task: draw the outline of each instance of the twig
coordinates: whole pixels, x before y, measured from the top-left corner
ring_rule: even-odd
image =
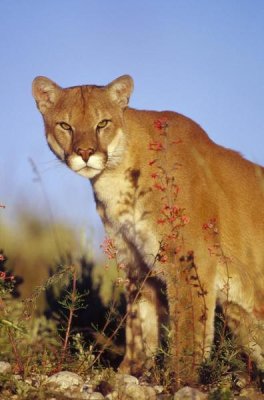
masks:
[[[58,367],[58,371],[60,371],[65,360],[67,352],[69,341],[74,313],[76,309],[77,291],[77,269],[75,265],[73,265],[72,268],[72,289],[70,297],[71,303],[69,307],[69,315],[67,320],[67,324],[65,336],[63,343],[63,346],[61,355]]]

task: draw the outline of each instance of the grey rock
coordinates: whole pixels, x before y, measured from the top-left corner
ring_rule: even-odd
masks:
[[[174,395],[174,400],[205,400],[208,398],[207,394],[203,393],[196,389],[187,386],[177,391]]]
[[[153,388],[157,394],[161,394],[164,390],[164,387],[160,385],[157,385],[153,386]]]
[[[137,384],[138,386],[139,382],[137,378],[131,375],[127,374],[123,374],[117,373],[115,377],[115,386],[118,386],[124,384],[131,384],[129,383]]]
[[[62,391],[70,389],[75,389],[82,386],[83,384],[83,380],[80,376],[75,373],[67,371],[61,371],[49,377],[45,383],[46,386]]]
[[[104,396],[99,392],[94,392],[90,394],[85,397],[87,400],[103,400],[104,398]]]
[[[81,390],[82,392],[90,394],[93,393],[93,389],[94,385],[90,383],[84,383],[84,385],[83,385]]]
[[[11,373],[12,368],[10,363],[4,361],[0,361],[0,374],[4,374]]]
[[[108,394],[107,395],[105,398],[107,400],[117,400],[119,397],[118,390],[117,392],[116,390]]]
[[[26,384],[31,385],[33,384],[33,380],[30,378],[26,378],[24,381]]]
[[[22,376],[18,374],[14,374],[13,377],[15,379],[18,381],[24,380],[23,379],[23,377]]]
[[[156,400],[156,394],[155,390],[151,387],[145,386],[141,386],[135,383],[130,383],[120,387],[118,391],[118,395],[119,395],[118,399],[123,400]]]
[[[262,400],[264,399],[264,395],[260,393],[260,392],[253,388],[246,388],[241,390],[240,395],[238,398],[239,400],[244,397],[248,400]]]
[[[146,400],[156,400],[157,397],[156,392],[154,388],[149,386],[143,386],[144,391]]]
[[[248,384],[249,378],[248,379],[248,374],[246,373],[240,373],[238,374],[237,374],[235,382],[236,387],[241,389],[245,388]]]

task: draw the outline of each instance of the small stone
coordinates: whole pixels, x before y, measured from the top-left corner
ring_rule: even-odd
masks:
[[[116,385],[129,384],[131,383],[136,384],[138,385],[139,383],[138,379],[135,377],[131,375],[127,374],[122,374],[118,373],[117,375],[116,373],[115,379]]]
[[[196,389],[186,386],[174,394],[174,400],[206,400],[208,396],[204,393],[203,393]]]
[[[89,383],[85,383],[82,387],[81,392],[89,393],[89,394],[93,393],[93,385]]]
[[[104,396],[99,392],[94,392],[90,394],[89,395],[87,398],[87,400],[103,400],[104,398]]]
[[[13,375],[14,379],[18,380],[19,381],[23,379],[21,375],[17,374]]]
[[[260,392],[253,388],[246,388],[241,390],[240,395],[238,398],[239,399],[244,397],[249,400],[263,400],[264,396]]]
[[[11,373],[12,368],[10,363],[4,361],[0,361],[0,374],[4,374]]]
[[[155,385],[153,388],[157,394],[161,394],[164,390],[164,387],[160,385]]]
[[[156,400],[156,394],[154,389],[150,387],[142,386],[137,385],[139,384],[133,383],[128,383],[130,384],[123,385],[120,389],[118,395],[119,393],[119,398],[122,400]]]
[[[153,387],[148,386],[144,386],[143,388],[146,400],[156,400],[157,397],[156,392]]]
[[[235,384],[237,388],[242,389],[246,387],[248,383],[248,374],[244,373],[241,373],[237,375],[235,380]]]
[[[114,391],[110,393],[104,398],[107,400],[117,400],[119,397],[119,395],[117,391]]]
[[[83,385],[83,381],[81,377],[75,373],[67,371],[61,371],[49,377],[46,382],[45,385],[53,387],[61,391],[62,390],[69,389],[73,389],[79,386]]]

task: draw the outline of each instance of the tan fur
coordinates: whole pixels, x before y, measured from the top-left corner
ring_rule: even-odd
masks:
[[[156,294],[159,286],[166,283],[172,334],[172,356],[178,369],[177,356],[183,358],[188,351],[196,355],[195,366],[209,353],[214,333],[214,311],[216,302],[225,303],[239,307],[254,326],[263,327],[264,277],[264,168],[242,158],[238,153],[215,144],[197,124],[188,118],[173,112],[140,111],[126,107],[133,87],[133,80],[128,76],[123,76],[104,87],[84,86],[62,89],[47,78],[39,77],[33,81],[33,94],[44,120],[47,139],[52,151],[72,169],[91,180],[98,211],[108,233],[115,241],[118,251],[118,260],[127,266],[131,287],[144,278],[155,262],[159,277],[137,309],[142,324],[141,343],[134,343],[129,324],[133,327],[133,321],[129,319],[127,330],[128,345],[132,343],[133,351],[128,350],[123,365],[131,370],[143,357],[151,357],[158,343],[161,306]],[[155,259],[160,250],[160,242],[169,233],[167,224],[157,224],[164,201],[164,193],[154,189],[151,175],[153,168],[148,162],[157,156],[159,164],[171,171],[180,190],[177,200],[178,205],[185,209],[190,221],[182,230],[183,246],[177,256],[173,248],[166,249],[169,255],[167,263],[158,265]],[[212,218],[216,218],[218,233],[217,239],[221,254],[228,258],[229,290],[227,295],[227,265],[220,256],[210,255],[202,226]],[[204,296],[199,296],[199,289],[192,286],[185,275],[179,274],[182,259],[192,249],[201,285],[207,291]],[[149,143],[159,140],[160,133],[154,125],[155,121],[166,118],[168,125],[167,137],[170,143],[174,141],[180,144],[169,146],[166,151],[154,152],[149,150]],[[258,349],[254,354],[259,367],[264,370],[263,349]],[[71,130],[62,129],[61,122],[69,123]],[[109,120],[103,128],[98,128],[98,124],[105,120]],[[241,337],[244,344],[246,335],[243,330]],[[178,315],[187,316],[179,320]],[[179,289],[181,293],[177,299]]]

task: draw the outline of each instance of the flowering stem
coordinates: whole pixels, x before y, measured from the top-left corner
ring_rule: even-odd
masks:
[[[18,349],[14,334],[11,328],[8,328],[7,331],[9,340],[12,347],[13,352],[16,360],[16,364],[18,369],[18,373],[23,375],[24,373],[24,367],[19,350]]]
[[[58,371],[60,371],[65,360],[68,347],[72,323],[73,318],[75,310],[75,306],[77,297],[77,269],[75,265],[73,265],[72,268],[72,289],[70,297],[71,301],[71,305],[69,307],[69,314],[67,322],[67,326],[64,340],[63,345],[61,357],[59,362]]]

